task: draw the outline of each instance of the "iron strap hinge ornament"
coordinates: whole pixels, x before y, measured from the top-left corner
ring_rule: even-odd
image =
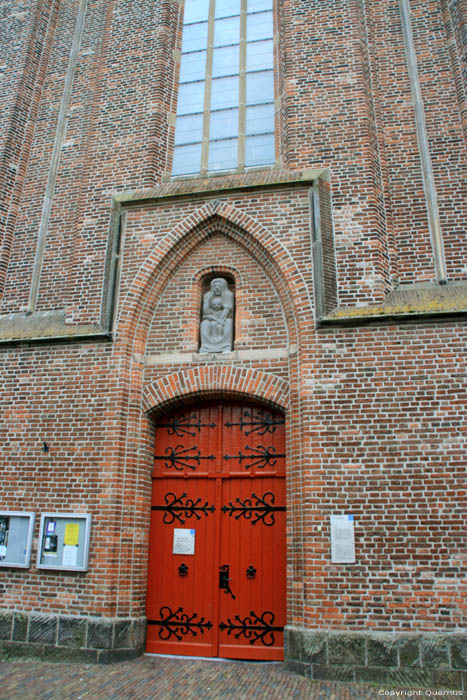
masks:
[[[160,627],[159,632],[159,638],[165,641],[174,636],[178,641],[182,641],[183,637],[189,634],[195,637],[199,633],[204,634],[205,629],[210,630],[213,626],[211,621],[205,621],[204,616],[197,620],[198,614],[194,612],[191,616],[184,612],[182,606],[173,611],[170,607],[165,606],[160,609],[160,620],[154,620],[148,619],[148,625],[156,625]]]
[[[273,624],[275,616],[271,611],[264,611],[259,617],[254,611],[250,611],[250,615],[243,618],[236,615],[233,622],[229,617],[226,623],[222,621],[219,625],[219,630],[226,631],[229,636],[233,631],[235,639],[239,639],[242,636],[248,639],[250,646],[258,642],[266,646],[273,646],[275,642],[274,632],[282,632],[284,628]]]
[[[275,448],[271,446],[267,447],[259,445],[255,447],[251,447],[245,444],[245,451],[249,450],[251,454],[243,454],[240,450],[238,455],[224,455],[224,460],[237,460],[241,465],[244,460],[249,460],[249,463],[245,464],[246,469],[253,468],[251,467],[262,469],[267,466],[275,467],[278,458],[285,458],[285,453],[276,453]]]
[[[285,419],[280,417],[274,418],[271,414],[262,415],[259,411],[255,414],[249,410],[245,410],[240,421],[238,422],[226,422],[224,426],[228,427],[239,426],[246,436],[252,433],[258,433],[259,435],[263,435],[267,433],[274,433],[278,425],[285,425]],[[249,426],[250,430],[244,430]]]
[[[195,437],[196,433],[189,429],[193,428],[200,433],[201,428],[207,427],[208,428],[216,428],[216,423],[201,423],[200,419],[196,420],[196,414],[192,414],[191,416],[181,416],[172,418],[171,422],[163,423],[157,423],[155,427],[158,428],[163,428],[167,429],[169,435],[174,435],[181,437],[188,435]]]
[[[275,524],[275,512],[286,511],[286,506],[274,506],[275,498],[273,492],[265,492],[261,498],[254,493],[251,494],[251,498],[247,498],[243,500],[237,497],[235,503],[229,502],[229,505],[223,505],[221,509],[222,513],[228,513],[231,518],[234,514],[236,521],[242,517],[248,520],[254,525],[260,521],[267,526],[271,526]]]
[[[198,520],[202,519],[200,514],[208,516],[210,511],[212,514],[215,510],[215,505],[209,505],[206,500],[203,505],[201,497],[195,501],[191,498],[187,498],[187,492],[178,497],[173,492],[169,492],[164,495],[165,505],[159,505],[151,506],[151,510],[158,511],[164,511],[163,522],[166,524],[170,524],[177,520],[183,525],[185,521],[184,518],[190,518],[193,516]]]
[[[164,455],[154,455],[154,461],[164,461],[165,469],[174,468],[179,471],[181,471],[186,467],[193,470],[196,470],[196,466],[200,465],[201,460],[215,460],[215,455],[202,456],[199,450],[195,446],[186,448],[182,445],[178,445],[174,447],[167,447]]]

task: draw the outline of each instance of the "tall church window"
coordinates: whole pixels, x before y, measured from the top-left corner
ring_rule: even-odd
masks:
[[[271,0],[185,0],[183,35],[173,168],[173,175],[184,175],[273,164],[275,160],[274,143],[273,13]]]

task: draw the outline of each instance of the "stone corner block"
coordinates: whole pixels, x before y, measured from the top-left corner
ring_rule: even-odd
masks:
[[[304,630],[288,626],[285,626],[284,633],[285,655],[286,660],[302,661],[303,653],[302,643]]]

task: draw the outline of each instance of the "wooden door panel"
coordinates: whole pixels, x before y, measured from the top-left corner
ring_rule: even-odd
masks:
[[[283,658],[283,628],[285,624],[285,548],[284,543],[285,521],[285,503],[284,480],[273,477],[251,478],[224,480],[223,485],[223,498],[221,532],[221,552],[229,559],[222,564],[229,564],[231,594],[225,592],[220,599],[220,621],[219,654],[224,657],[278,659]]]
[[[212,556],[217,544],[215,518],[216,482],[208,479],[172,479],[155,480],[151,517],[151,530],[147,614],[148,619],[147,650],[156,653],[171,653],[212,656],[217,654],[217,640],[218,632],[215,622],[217,612],[214,562]],[[173,554],[174,528],[195,530],[195,554]]]

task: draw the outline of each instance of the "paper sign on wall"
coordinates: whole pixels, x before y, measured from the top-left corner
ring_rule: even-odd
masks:
[[[77,564],[78,546],[64,545],[63,550],[62,566],[76,566]]]
[[[68,545],[75,546],[79,544],[79,523],[67,523],[65,527],[64,541],[64,545]]]
[[[355,563],[354,520],[354,515],[331,515],[331,558],[333,563]]]
[[[173,554],[195,555],[195,529],[190,529],[174,528],[173,543]]]

